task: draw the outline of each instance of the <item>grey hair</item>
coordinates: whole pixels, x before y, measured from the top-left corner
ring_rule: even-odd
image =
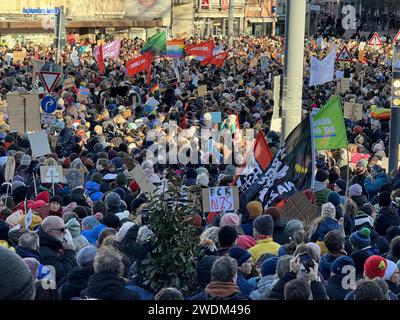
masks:
[[[280,280],[282,278],[285,273],[289,272],[290,268],[290,260],[294,257],[292,256],[287,255],[279,257],[277,264],[277,276]]]
[[[19,239],[19,246],[25,248],[27,248],[31,250],[37,250],[37,249],[39,245],[39,237],[36,232],[30,231],[21,235],[21,236]]]
[[[102,246],[96,254],[94,261],[94,269],[95,273],[105,272],[123,274],[124,267],[121,256],[117,250],[110,246]]]
[[[211,280],[214,281],[228,282],[233,281],[237,273],[238,268],[238,264],[236,260],[233,258],[229,256],[224,256],[215,260],[211,269]]]
[[[202,242],[205,240],[212,240],[217,246],[219,245],[219,241],[218,234],[221,228],[214,226],[212,227],[210,227],[203,231],[201,235],[200,236],[200,242]]]

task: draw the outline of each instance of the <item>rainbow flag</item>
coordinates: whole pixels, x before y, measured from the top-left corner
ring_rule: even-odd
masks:
[[[167,56],[173,58],[182,58],[184,51],[185,44],[183,39],[175,39],[173,40],[168,40],[167,43]]]
[[[154,85],[153,85],[150,91],[152,94],[153,94],[158,91],[159,93],[160,89],[159,84],[157,83]]]

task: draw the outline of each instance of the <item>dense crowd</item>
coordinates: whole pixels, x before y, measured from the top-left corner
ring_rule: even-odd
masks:
[[[230,186],[235,175],[235,165],[201,163],[186,165],[163,163],[156,153],[157,160],[147,158],[146,150],[157,143],[156,134],[171,142],[168,149],[190,146],[200,129],[208,127],[212,112],[222,112],[222,122],[232,122],[232,116],[237,115],[240,128],[251,128],[264,134],[274,155],[280,146],[280,133],[270,130],[274,102],[273,78],[283,73],[283,38],[238,37],[223,66],[201,65],[198,60],[189,58],[174,60],[164,56],[156,56],[152,64],[152,84],[147,86],[145,72],[133,77],[127,77],[124,62],[139,55],[144,42],[138,39],[122,40],[119,58],[105,61],[105,73],[101,74],[93,54],[94,44],[84,40],[64,48],[60,61],[66,78],[74,77],[75,88],[86,87],[91,91],[86,99],[79,99],[76,90],[59,85],[54,94],[58,101],[55,125],[42,125],[49,135],[52,151],[48,156],[34,157],[26,134],[15,133],[7,121],[6,96],[9,92],[38,92],[40,97],[44,96],[43,84],[32,82],[33,62],[38,59],[54,62],[55,53],[52,47],[30,43],[13,48],[0,47],[0,88],[3,111],[0,117],[0,157],[14,157],[17,169],[11,182],[5,180],[5,161],[0,169],[0,299],[50,299],[159,300],[176,299],[233,300],[251,299],[322,300],[397,300],[400,289],[398,262],[400,258],[400,171],[387,172],[384,161],[388,154],[388,119],[376,117],[373,112],[390,108],[392,45],[364,49],[365,63],[358,62],[360,39],[343,40],[318,36],[306,40],[303,97],[303,114],[322,107],[337,90],[336,80],[316,87],[308,85],[311,56],[323,58],[334,45],[340,48],[346,45],[355,61],[343,67],[344,77],[353,79],[349,91],[340,93],[343,102],[355,102],[363,104],[363,117],[360,121],[345,120],[350,147],[349,159],[345,149],[317,152],[315,188],[303,191],[318,212],[319,218],[309,224],[298,219],[286,220],[276,207],[264,208],[259,201],[250,201],[239,211],[204,214],[200,205],[195,211],[198,243],[205,253],[197,262],[197,289],[186,295],[176,288],[167,288],[155,293],[143,284],[137,266],[151,251],[153,233],[144,219],[146,208],[152,200],[144,194],[127,165],[127,159],[134,159],[142,167],[149,182],[156,186],[168,184],[168,168],[182,181],[182,188],[193,186],[205,187]],[[84,169],[86,183],[73,188],[65,183],[50,184],[40,181],[40,166],[60,165],[64,168]],[[21,64],[15,64],[10,58],[12,50],[26,50],[27,56]],[[216,144],[199,156],[203,160],[215,152],[223,154],[223,146]],[[172,140],[169,126],[174,126],[181,134],[177,141]],[[207,85],[207,94],[200,98],[197,87]],[[226,39],[215,39],[216,47],[226,48]],[[267,57],[268,65],[261,70],[260,57]],[[26,227],[28,209],[33,211],[31,223]],[[199,42],[198,38],[189,38],[186,43]],[[347,170],[350,178],[346,196]]]

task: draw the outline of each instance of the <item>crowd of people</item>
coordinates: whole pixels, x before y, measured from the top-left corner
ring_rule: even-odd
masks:
[[[144,260],[151,249],[153,233],[142,216],[152,199],[146,196],[128,168],[126,159],[134,159],[142,168],[149,182],[157,187],[168,181],[168,169],[182,179],[182,188],[193,186],[206,187],[229,186],[235,177],[235,165],[222,164],[169,164],[147,157],[146,151],[157,143],[154,131],[172,143],[169,148],[189,146],[201,128],[206,128],[212,112],[221,112],[222,121],[230,122],[235,114],[240,128],[253,128],[256,133],[264,132],[273,155],[278,151],[281,134],[270,129],[274,103],[273,78],[283,73],[283,38],[255,38],[243,36],[236,39],[223,66],[203,65],[190,57],[174,60],[164,56],[156,57],[152,64],[152,83],[148,86],[145,72],[128,78],[124,65],[125,61],[138,56],[144,40],[122,40],[120,54],[115,60],[105,60],[106,72],[101,74],[93,54],[94,44],[84,40],[64,48],[60,61],[65,78],[73,78],[75,88],[86,87],[91,91],[85,99],[80,99],[76,90],[59,85],[53,94],[57,98],[56,123],[42,125],[48,131],[52,154],[35,158],[26,134],[13,132],[7,120],[6,95],[11,92],[37,92],[41,98],[46,94],[43,85],[32,81],[34,60],[55,61],[54,48],[40,44],[19,44],[17,48],[0,47],[0,87],[2,112],[0,116],[0,157],[14,157],[17,167],[12,181],[5,181],[5,160],[0,168],[0,299],[69,300],[74,299],[129,300],[267,300],[397,300],[400,293],[399,261],[400,255],[400,171],[386,172],[385,161],[388,155],[388,119],[375,116],[376,111],[390,108],[392,45],[362,49],[367,62],[358,62],[360,39],[345,40],[318,36],[306,40],[303,95],[303,114],[322,107],[337,90],[336,81],[314,87],[308,85],[311,56],[323,58],[334,45],[341,48],[346,45],[355,61],[345,66],[337,65],[352,82],[348,91],[339,93],[343,101],[363,104],[362,120],[346,119],[350,155],[343,149],[318,152],[316,163],[315,188],[303,191],[320,216],[310,224],[298,219],[286,220],[277,207],[264,208],[259,201],[250,201],[239,211],[205,214],[200,206],[193,214],[198,218],[198,245],[207,250],[197,264],[197,290],[185,296],[178,288],[167,288],[154,292],[141,283],[137,264]],[[45,183],[40,180],[40,167],[56,165],[69,169],[84,169],[85,183],[73,188],[66,183]],[[14,49],[27,52],[24,62],[16,64],[9,57]],[[169,129],[173,124],[181,134],[175,143]],[[226,39],[215,39],[216,47],[227,48]],[[200,98],[197,87],[207,85],[207,94]],[[200,158],[204,159],[216,150],[204,150]],[[267,57],[268,65],[261,68],[260,57]],[[189,38],[186,43],[200,42],[198,38]],[[223,154],[222,145],[214,144],[219,153]],[[347,171],[349,188],[346,195]],[[30,209],[33,215],[27,219]]]

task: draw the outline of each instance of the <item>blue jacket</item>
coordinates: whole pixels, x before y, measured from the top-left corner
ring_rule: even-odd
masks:
[[[318,225],[316,231],[312,234],[311,239],[312,242],[320,241],[324,241],[324,238],[326,234],[330,231],[335,230],[339,230],[340,226],[338,222],[334,219],[327,217],[325,217]]]
[[[345,300],[346,295],[350,293],[353,290],[349,289],[343,289],[342,281],[343,279],[346,275],[332,275],[329,279],[327,285],[325,286],[327,294],[330,300]]]
[[[375,198],[380,188],[385,184],[389,183],[388,176],[384,173],[380,173],[375,176],[375,180],[370,177],[366,177],[364,183],[364,188],[365,190],[368,194],[368,200],[373,201]]]
[[[245,278],[243,273],[239,271],[238,271],[237,275],[237,279],[236,283],[241,292],[244,296],[249,297],[249,296],[252,291],[256,289],[256,287],[250,284]]]
[[[339,252],[332,254],[333,253],[329,253],[322,255],[320,259],[319,270],[325,280],[329,280],[331,273],[331,264],[339,257],[345,255],[345,253],[343,252]]]
[[[103,196],[103,194],[104,193],[100,192],[100,184],[97,183],[93,181],[89,181],[87,182],[86,183],[86,193],[90,198],[93,201],[101,201]]]

